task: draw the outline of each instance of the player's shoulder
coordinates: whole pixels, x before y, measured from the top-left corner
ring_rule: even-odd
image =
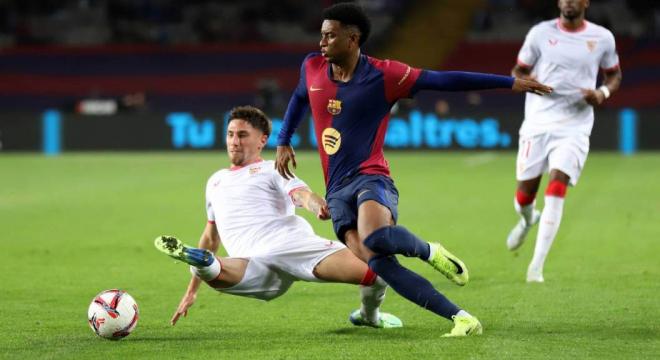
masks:
[[[322,56],[323,55],[319,52],[311,52],[306,55],[303,61],[303,65],[308,64],[314,66],[318,66],[323,64],[328,61]]]
[[[529,33],[532,34],[549,32],[558,31],[558,20],[556,19],[552,19],[550,20],[545,20],[538,23],[537,23],[530,28]]]
[[[229,172],[229,169],[221,169],[214,172],[214,173],[210,175],[206,183],[206,187],[207,191],[212,187],[215,187],[224,181],[222,180],[225,175],[225,174]]]
[[[587,28],[590,33],[598,35],[602,37],[610,39],[614,39],[614,35],[610,30],[603,26],[589,21],[587,21]]]

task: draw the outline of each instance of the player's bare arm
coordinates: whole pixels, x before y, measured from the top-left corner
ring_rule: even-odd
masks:
[[[326,201],[322,197],[317,194],[313,193],[310,189],[302,187],[304,188],[295,189],[291,195],[295,204],[299,205],[303,207],[316,215],[318,219],[325,220],[330,219],[330,214],[327,205]]]
[[[622,78],[622,74],[621,69],[617,67],[617,68],[603,72],[603,84],[597,89],[582,89],[582,93],[584,94],[584,100],[589,104],[593,106],[599,106],[616,91],[619,89]]]
[[[275,163],[275,167],[279,174],[288,180],[294,178],[295,176],[289,167],[290,161],[294,169],[297,167],[295,157],[295,153],[293,149],[290,145],[281,145],[277,146],[277,150]]]
[[[196,300],[198,290],[202,280],[196,276],[192,276],[187,289],[170,321],[173,326],[175,325],[178,320],[182,315],[186,317],[189,308],[193,305]],[[220,244],[220,237],[214,224],[210,223],[207,223],[198,245],[201,248],[207,249],[216,254]]]

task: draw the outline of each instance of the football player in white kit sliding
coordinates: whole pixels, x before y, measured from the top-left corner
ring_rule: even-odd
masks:
[[[360,285],[361,308],[351,313],[349,319],[355,325],[382,328],[402,327],[402,323],[396,316],[378,311],[388,285],[341,243],[324,239],[316,235],[308,222],[295,214],[295,207],[300,206],[316,214],[319,219],[328,220],[330,216],[325,200],[311,191],[303,181],[297,178],[286,180],[274,168],[274,162],[261,159],[261,152],[271,132],[271,122],[261,110],[248,106],[231,109],[226,140],[231,167],[217,171],[208,180],[206,188],[206,208],[208,221],[199,242],[198,248],[187,246],[173,236],[160,236],[155,241],[156,248],[168,255],[191,265],[192,279],[170,323],[176,324],[181,315],[185,316],[193,304],[202,281],[220,292],[264,300],[271,300],[285,293],[294,281],[336,282]],[[214,256],[222,242],[230,257],[219,258]]]
[[[559,0],[560,18],[537,23],[528,33],[518,56],[517,64],[512,71],[513,76],[519,78],[533,78],[554,88],[553,94],[541,96],[530,93],[526,95],[525,118],[519,132],[520,136],[516,170],[518,185],[513,205],[521,218],[507,238],[507,245],[510,250],[515,250],[523,244],[525,237],[533,225],[540,223],[533,256],[527,272],[527,282],[543,282],[544,262],[558,230],[562,215],[564,199],[568,185],[575,186],[583,169],[589,149],[589,138],[594,122],[594,107],[600,105],[618,89],[621,81],[621,72],[613,34],[605,28],[585,20],[585,12],[589,5],[589,0]],[[535,210],[535,199],[543,172],[549,172],[549,182],[545,193],[543,212]],[[599,68],[604,72],[601,87],[596,87]]]

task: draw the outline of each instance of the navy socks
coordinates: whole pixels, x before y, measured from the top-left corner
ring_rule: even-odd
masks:
[[[455,315],[461,310],[443,295],[436,290],[429,281],[417,274],[403,267],[393,255],[389,256],[377,255],[369,260],[368,264],[370,268],[384,280],[393,289],[402,296],[422,307],[450,320],[452,315]]]
[[[420,239],[405,228],[401,226],[387,226],[376,230],[364,240],[364,245],[374,252],[381,255],[387,255],[400,254],[409,257],[417,257],[425,261],[429,259],[430,251],[428,243]]]

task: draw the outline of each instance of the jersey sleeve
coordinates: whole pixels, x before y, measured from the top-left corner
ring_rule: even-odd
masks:
[[[403,98],[411,97],[411,91],[421,73],[420,69],[412,67],[404,63],[391,60],[383,60],[380,67],[384,74],[385,86],[385,92],[387,101],[391,103]]]
[[[290,196],[294,190],[302,188],[309,188],[307,184],[299,178],[295,177],[288,180],[283,177],[277,172],[273,170],[273,174],[278,191],[286,197],[290,197]]]
[[[616,69],[619,65],[619,59],[618,55],[616,51],[616,46],[615,39],[612,33],[608,31],[608,35],[605,40],[605,44],[606,48],[604,52],[599,65],[601,69],[606,70],[611,70]]]
[[[308,59],[315,54],[311,54],[306,57],[301,66],[299,81],[290,99],[283,120],[282,127],[278,135],[277,142],[278,145],[289,145],[292,137],[307,111],[309,107],[309,101],[306,82],[306,74],[305,65]]]
[[[518,54],[517,60],[517,64],[520,66],[530,68],[534,66],[540,56],[540,52],[537,40],[538,27],[533,27],[528,33],[523,44]]]
[[[205,201],[207,217],[207,221],[211,223],[215,223],[215,216],[212,205],[210,194],[211,186],[212,188],[213,177],[211,177],[207,182],[205,194]]]

